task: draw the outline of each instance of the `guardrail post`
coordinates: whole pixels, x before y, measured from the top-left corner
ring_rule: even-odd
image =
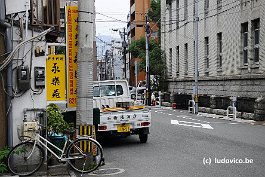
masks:
[[[161,93],[161,91],[159,91],[159,106],[162,106]]]
[[[188,110],[190,112],[194,114],[195,114],[195,101],[193,100],[189,100],[188,105],[189,105]]]
[[[233,120],[236,120],[236,108],[233,104],[233,106],[228,106],[227,111],[227,117],[229,117],[229,115],[232,115],[233,116]],[[232,110],[232,114],[230,114],[229,113],[230,108]]]

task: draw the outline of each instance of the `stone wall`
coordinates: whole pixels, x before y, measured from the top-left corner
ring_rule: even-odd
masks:
[[[254,111],[254,119],[257,120],[261,121],[265,120],[265,98],[263,96],[259,96],[261,97],[257,98],[254,106],[255,110]]]
[[[254,75],[250,76],[241,76],[219,77],[204,77],[199,78],[198,93],[201,95],[209,95],[226,96],[231,97],[229,96],[240,97],[253,98],[257,98],[263,94],[264,93],[265,95],[265,75]],[[192,94],[193,92],[194,80],[193,78],[188,78],[186,79],[174,79],[168,80],[169,90],[167,91],[174,93],[188,94]]]
[[[259,75],[250,77],[237,76],[220,78],[222,77],[203,78],[199,79],[198,94],[203,98],[199,99],[199,107],[206,107],[211,108],[212,112],[217,109],[226,110],[229,105],[232,105],[230,97],[237,97],[236,105],[238,112],[239,110],[238,116],[248,119],[263,120],[265,119],[265,97],[263,96],[265,92],[265,76]],[[187,103],[186,99],[188,95],[190,99],[192,98],[194,81],[193,79],[184,79],[182,80],[172,80],[168,82],[169,86],[169,92],[174,93],[172,94],[179,98],[174,100],[179,106]],[[181,107],[185,108],[184,106]]]

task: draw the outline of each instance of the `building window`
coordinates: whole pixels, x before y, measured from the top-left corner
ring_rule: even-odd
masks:
[[[217,9],[220,10],[222,9],[222,0],[217,0]]]
[[[56,27],[60,26],[60,5],[60,1],[58,0],[31,0],[31,23],[32,25],[41,26],[48,26],[46,27],[52,26]]]
[[[242,25],[241,23],[241,28],[242,48],[243,55],[242,56],[243,60],[243,64],[247,64],[248,62],[248,23],[243,23]]]
[[[209,37],[205,37],[205,43],[204,41],[205,45],[205,67],[207,71],[209,68]]]
[[[60,19],[63,19],[64,21],[65,17],[65,9],[64,8],[60,8]]]
[[[185,72],[184,70],[186,76],[188,73],[188,45],[189,44],[185,43],[184,48],[184,58],[185,62],[184,60],[185,68]]]
[[[188,0],[184,0],[184,20],[188,20]]]
[[[176,29],[179,29],[179,0],[176,0]]]
[[[179,73],[179,46],[177,46],[176,49],[176,71],[178,75]]]
[[[254,62],[259,62],[259,45],[260,29],[260,19],[256,19],[252,21],[252,34],[253,44],[252,42],[253,46],[253,52],[254,50],[253,54]]]
[[[168,72],[169,76],[172,76],[172,48],[169,48],[169,66],[168,64],[169,68],[169,74]]]
[[[217,36],[217,60],[218,68],[221,68],[222,66],[222,33],[218,33]]]
[[[204,8],[205,16],[207,16],[209,12],[209,0],[204,0]]]
[[[196,0],[193,0],[193,15],[195,18],[195,12]]]
[[[172,31],[172,19],[173,21],[172,16],[172,5],[173,4],[169,3],[169,30]]]

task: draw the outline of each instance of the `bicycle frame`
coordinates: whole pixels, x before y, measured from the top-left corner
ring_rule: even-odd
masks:
[[[68,141],[72,142],[68,139],[69,140],[65,141],[63,148],[64,149],[61,149],[56,146],[48,140],[43,137],[39,134],[37,133],[34,139],[35,140],[34,143],[34,147],[36,143],[37,143],[41,144],[44,148],[54,155],[57,159],[62,161],[66,161],[66,158],[62,158],[64,157],[62,156],[66,154],[64,153],[67,146],[66,146]],[[51,145],[53,147],[57,150],[60,151],[60,155],[58,155],[52,150],[47,146],[47,144]]]
[[[48,140],[40,135],[41,134],[36,133],[36,135],[33,140],[34,140],[34,146],[32,150],[32,153],[35,147],[37,142],[38,143],[41,144],[44,149],[49,151],[51,153],[59,160],[64,161],[68,160],[67,158],[63,158],[64,154],[65,156],[65,151],[67,146],[67,142],[71,142],[72,141],[68,139],[64,144],[63,149],[61,149],[56,146]],[[60,154],[58,155],[52,150],[47,146],[47,144],[51,145],[53,147],[57,150],[60,151]],[[32,155],[30,154],[28,158]],[[46,152],[47,154],[47,151]]]
[[[36,135],[34,139],[34,146],[32,150],[32,151],[28,157],[29,159],[32,154],[32,153],[34,150],[37,143],[41,144],[45,149],[46,150],[47,150],[54,155],[57,159],[61,161],[65,161],[73,159],[76,159],[74,158],[70,158],[62,157],[65,155],[65,151],[67,146],[67,143],[70,142],[71,144],[72,140],[68,139],[69,140],[65,141],[63,149],[61,149],[56,146],[48,140],[41,136],[40,134],[36,133]],[[50,145],[59,151],[60,151],[60,153],[62,154],[58,155],[45,144],[49,144]],[[84,155],[83,150],[76,146],[76,149],[83,155]],[[47,151],[46,152],[47,154]]]

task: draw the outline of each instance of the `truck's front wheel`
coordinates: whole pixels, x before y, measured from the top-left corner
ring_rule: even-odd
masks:
[[[145,134],[141,133],[140,135],[139,133],[139,138],[141,143],[146,143],[148,139],[148,134]]]

